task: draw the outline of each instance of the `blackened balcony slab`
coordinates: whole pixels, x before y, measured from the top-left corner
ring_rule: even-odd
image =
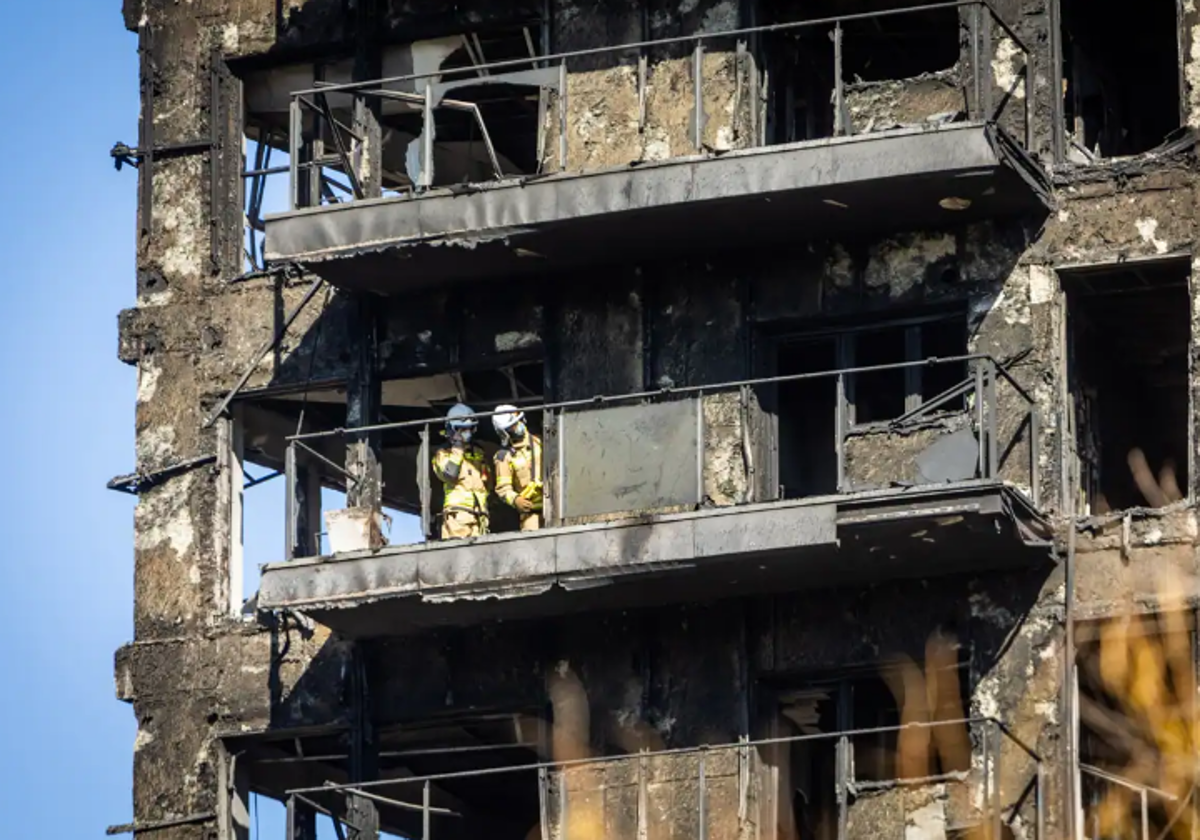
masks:
[[[627,608],[793,590],[864,584],[905,577],[968,573],[1043,562],[1049,558],[1041,517],[1020,492],[995,481],[972,481],[953,485],[889,490],[812,499],[754,504],[543,530],[532,534],[496,534],[472,540],[437,542],[265,566],[258,601],[259,609],[299,609],[348,637],[411,633],[425,628],[570,614],[585,610]]]
[[[267,260],[298,262],[340,287],[390,294],[484,277],[558,271],[578,266],[683,254],[703,244],[706,253],[784,241],[942,227],[967,221],[1047,213],[1051,200],[1045,172],[996,125],[975,122],[890,131],[674,159],[588,173],[564,173],[298,210],[266,218]]]

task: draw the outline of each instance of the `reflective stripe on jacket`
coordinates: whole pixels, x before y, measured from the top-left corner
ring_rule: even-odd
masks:
[[[475,513],[482,516],[487,516],[490,474],[484,452],[477,446],[471,445],[465,448],[445,446],[438,449],[433,458],[433,467],[436,475],[444,487],[444,509],[456,509]],[[456,461],[461,464],[457,477],[452,479],[447,476],[445,467]]]
[[[505,502],[510,505],[515,505],[516,498],[532,483],[541,482],[542,446],[540,439],[531,432],[527,432],[525,438],[518,443],[511,443],[497,452],[495,457],[496,493]],[[534,502],[534,509],[542,509],[540,494]]]

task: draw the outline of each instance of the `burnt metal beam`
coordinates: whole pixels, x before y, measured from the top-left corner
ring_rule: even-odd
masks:
[[[184,461],[150,472],[144,472],[140,471],[115,477],[106,484],[107,489],[138,495],[146,490],[158,485],[169,479],[193,469],[215,463],[217,459],[216,455],[206,455]]]
[[[205,823],[215,821],[218,816],[212,812],[206,812],[183,817],[150,822],[137,822],[106,827],[105,835],[112,836],[126,834],[143,834],[180,826]]]

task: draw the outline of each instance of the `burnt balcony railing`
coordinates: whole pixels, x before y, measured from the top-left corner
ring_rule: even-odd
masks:
[[[650,751],[622,755],[371,780],[354,783],[298,787],[286,792],[288,840],[299,836],[300,813],[323,815],[333,821],[338,836],[357,830],[355,820],[372,811],[386,830],[425,840],[448,840],[494,834],[504,819],[518,815],[495,811],[498,802],[486,790],[527,786],[537,806],[516,829],[562,840],[595,836],[621,840],[669,835],[714,840],[739,837],[758,823],[753,776],[768,767],[785,765],[792,746],[834,750],[833,772],[814,783],[828,786],[836,806],[836,838],[877,837],[881,827],[891,828],[895,836],[904,834],[905,809],[894,807],[861,814],[891,791],[929,789],[958,811],[954,816],[964,826],[978,826],[982,837],[997,838],[1019,829],[1018,836],[1045,839],[1045,771],[1043,759],[995,718],[974,718],[756,740],[724,745]],[[973,757],[960,756],[963,767],[920,777],[905,777],[892,768],[889,778],[863,779],[854,759],[859,750],[897,741],[904,730],[960,729],[972,744]],[[480,792],[490,807],[474,814],[471,792]],[[889,767],[901,765],[892,746]]]
[[[748,43],[764,35],[816,28],[828,29],[833,42],[831,113],[834,137],[853,134],[846,92],[854,85],[844,80],[844,42],[850,35],[848,23],[943,10],[965,10],[971,33],[965,63],[968,68],[966,119],[980,123],[999,121],[1016,100],[1023,100],[1024,114],[1003,119],[1024,135],[1025,149],[1031,148],[1033,98],[1030,50],[987,0],[954,0],[903,8],[660,39],[451,68],[354,83],[320,85],[291,94],[288,166],[271,168],[258,165],[248,177],[290,171],[292,208],[375,198],[386,192],[413,193],[462,181],[438,179],[434,169],[437,116],[454,111],[474,127],[471,134],[487,152],[474,162],[491,173],[480,178],[475,171],[466,180],[475,184],[524,178],[559,171],[588,169],[587,164],[577,165],[571,138],[571,76],[599,62],[636,66],[636,105],[627,117],[645,128],[648,110],[654,107],[648,96],[652,68],[648,56],[679,55],[678,61],[690,62],[691,110],[686,131],[694,154],[702,152],[706,144],[706,104],[713,82],[705,62],[706,53],[727,52],[737,57],[736,84],[730,103],[734,111],[746,107],[746,125],[735,147],[752,148],[770,144],[756,72],[752,72]],[[477,104],[453,93],[485,85],[538,101],[536,136],[521,155],[536,162],[535,167],[507,167],[493,142],[497,134]],[[1001,31],[1021,57],[1021,68],[997,104],[992,66],[992,30]],[[386,149],[378,132],[370,129],[372,112],[417,123],[405,148]],[[393,162],[385,169],[384,156]]]
[[[788,422],[789,414],[778,406],[779,389],[795,383],[830,380],[834,397],[825,409],[833,414],[836,483],[826,495],[837,497],[862,491],[899,492],[905,487],[987,481],[1002,482],[1022,492],[1036,509],[1039,501],[1038,460],[1040,433],[1036,402],[1002,365],[986,355],[965,355],[606,396],[522,408],[543,441],[546,527],[798,498],[784,487],[770,461],[778,458],[776,424]],[[398,471],[385,476],[385,497],[407,500],[403,509],[420,516],[422,536],[433,539],[439,508],[431,462],[445,417],[348,429],[329,429],[290,436],[286,454],[288,559],[315,555],[311,515],[302,527],[296,499],[304,494],[301,464],[350,489],[361,479],[341,463],[345,444],[377,435],[404,436],[406,458],[390,462],[415,464],[415,476],[397,481]],[[961,379],[929,399],[910,389],[904,410],[892,418],[867,422],[856,416],[854,396],[879,386],[878,375],[893,375],[911,383],[918,372],[939,369],[965,372]],[[494,411],[475,414],[485,438]],[[892,453],[889,467],[879,466],[880,453]]]

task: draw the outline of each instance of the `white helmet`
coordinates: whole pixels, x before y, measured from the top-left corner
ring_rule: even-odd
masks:
[[[494,427],[503,442],[508,440],[508,431],[518,424],[523,422],[525,418],[523,413],[514,405],[502,405],[497,407],[497,413],[492,418]]]

